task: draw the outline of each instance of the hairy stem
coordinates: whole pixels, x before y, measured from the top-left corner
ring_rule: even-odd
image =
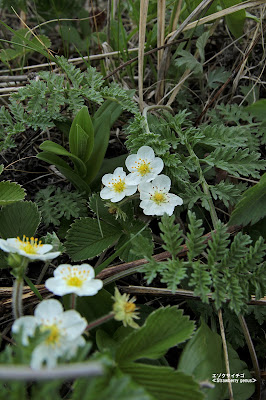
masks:
[[[23,289],[23,282],[24,282],[22,277],[17,277],[14,282],[13,286],[12,297],[12,307],[14,319],[17,319],[23,315],[22,297]]]
[[[86,328],[86,331],[88,331],[95,328],[112,319],[113,319],[115,314],[112,312],[88,324]]]

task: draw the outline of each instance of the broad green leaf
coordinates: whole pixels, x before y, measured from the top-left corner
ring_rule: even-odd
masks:
[[[161,367],[136,363],[130,363],[121,365],[121,370],[126,374],[130,375],[133,380],[144,388],[158,400],[203,400],[204,396],[199,387],[198,383],[194,381],[192,377],[168,367]]]
[[[77,311],[79,311],[83,317],[85,317],[88,323],[92,322],[111,312],[114,301],[113,302],[112,296],[107,290],[102,289],[94,296],[83,296],[77,298]],[[111,334],[115,331],[120,324],[113,319],[101,326],[105,331]]]
[[[118,376],[114,376],[110,378],[107,374],[102,378],[96,378],[88,382],[87,379],[81,379],[75,382],[75,389],[72,398],[74,400],[82,400],[80,399],[92,400],[154,400],[154,397],[147,393],[145,389],[137,384],[128,376],[122,375],[121,377],[121,371]]]
[[[37,155],[39,159],[49,163],[50,164],[55,165],[62,174],[82,193],[84,192],[88,194],[90,194],[90,188],[86,182],[77,174],[73,171],[71,167],[60,157],[52,153],[46,152],[42,152]]]
[[[86,167],[84,163],[80,158],[73,154],[67,151],[65,148],[58,144],[48,140],[46,141],[45,141],[40,145],[40,149],[46,152],[49,152],[53,154],[65,156],[69,157],[73,162],[76,168],[78,173],[81,177],[85,176],[87,171]]]
[[[91,218],[81,218],[75,221],[68,232],[66,238],[67,239],[65,244],[67,253],[69,254],[73,261],[79,261],[92,258],[98,255],[109,247],[114,244],[116,240],[120,237],[121,233],[120,229],[118,229],[102,221]]]
[[[262,121],[266,119],[266,99],[261,99],[256,102],[250,105],[245,108],[250,114]]]
[[[69,146],[71,153],[78,157],[85,163],[89,160],[90,157],[93,150],[94,142],[94,130],[90,116],[87,107],[83,107],[77,114],[74,119],[71,126],[69,134]]]
[[[0,206],[1,206],[13,203],[24,199],[25,195],[25,190],[18,184],[14,182],[4,181],[0,183]]]
[[[188,374],[192,374],[197,380],[201,381],[208,380],[213,383],[212,379],[212,374],[226,374],[226,370],[224,360],[223,350],[221,337],[210,329],[203,321],[200,327],[190,341],[186,345],[182,353],[178,366],[178,370]],[[246,367],[246,364],[240,360],[237,354],[227,342],[229,355],[230,373],[235,373],[239,374],[244,373],[246,379],[250,379],[251,376]],[[233,383],[234,400],[245,400],[249,398],[254,391],[254,385],[247,383]],[[228,386],[228,383],[216,383],[214,389],[208,389],[206,396],[206,400],[223,400],[228,398],[227,390]]]
[[[261,178],[259,182],[252,187],[245,191],[242,196],[240,201],[237,203],[229,221],[229,225],[246,225],[251,223],[251,226],[266,216],[266,206],[265,208],[266,200],[266,172]]]
[[[149,315],[144,325],[139,329],[131,333],[122,343],[117,353],[116,358],[118,362],[122,364],[142,358],[158,359],[166,353],[169,348],[183,342],[191,337],[194,329],[194,323],[188,317],[183,315],[182,311],[177,309],[176,307],[168,307],[164,308],[160,308]]]
[[[109,143],[110,131],[110,120],[111,116],[110,113],[107,113],[99,119],[94,120],[95,131],[95,135],[93,151],[89,159],[86,164],[87,172],[86,181],[89,183],[93,181],[100,169],[103,162],[106,151]]]
[[[243,33],[244,24],[246,19],[246,14],[245,10],[239,10],[239,11],[229,14],[225,17],[227,25],[231,32],[236,38],[240,37]],[[237,4],[239,4],[239,0],[221,0],[221,4],[224,8],[228,8]]]
[[[41,219],[40,213],[37,207],[33,202],[29,201],[21,201],[5,206],[0,212],[0,234],[3,239],[18,237],[16,236],[23,237],[24,234],[28,237],[34,236]]]
[[[111,117],[110,122],[110,127],[112,127],[114,123],[119,117],[122,113],[122,107],[116,102],[112,100],[108,99],[100,106],[95,114],[94,113],[93,121],[99,120],[100,121],[103,117],[106,114],[110,114]],[[97,132],[95,132],[95,137],[97,134]]]

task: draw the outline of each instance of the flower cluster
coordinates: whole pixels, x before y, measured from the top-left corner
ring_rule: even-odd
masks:
[[[115,203],[120,201],[126,196],[131,196],[138,190],[140,193],[140,205],[145,215],[154,215],[161,216],[165,213],[169,215],[173,214],[175,206],[183,204],[183,200],[178,196],[169,192],[171,185],[171,181],[169,177],[165,175],[159,175],[164,166],[162,159],[155,156],[153,149],[148,146],[142,146],[136,154],[129,155],[125,162],[126,166],[130,173],[127,176],[122,167],[116,168],[113,174],[107,174],[102,177],[102,182],[105,187],[101,190],[100,194],[101,198],[110,200]]]
[[[87,325],[86,321],[77,311],[73,310],[64,311],[60,302],[53,299],[41,301],[36,308],[33,316],[24,316],[17,319],[12,326],[12,333],[18,333],[22,329],[22,344],[26,347],[29,343],[29,337],[34,337],[37,326],[42,333],[47,333],[43,341],[36,346],[32,353],[31,360],[31,367],[38,370],[44,366],[47,368],[54,368],[57,364],[58,358],[63,357],[69,359],[76,355],[78,348],[85,345],[85,339],[81,336]]]

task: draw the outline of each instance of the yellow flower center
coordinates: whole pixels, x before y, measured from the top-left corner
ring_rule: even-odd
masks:
[[[124,309],[126,313],[132,313],[136,310],[136,306],[135,304],[131,302],[127,302],[126,304],[125,302]]]
[[[143,162],[138,166],[137,171],[141,174],[139,175],[143,176],[147,174],[151,171],[150,164],[150,162],[146,163],[145,161],[141,161]]]
[[[63,279],[65,280],[67,285],[69,286],[76,287],[81,287],[84,282],[89,278],[90,273],[91,272],[84,269],[81,270],[76,267],[68,267],[65,269],[61,270],[62,278]]]
[[[166,197],[164,193],[156,192],[151,196],[151,200],[155,202],[158,206],[159,205],[165,202],[166,201]]]
[[[124,191],[126,185],[125,182],[120,179],[119,181],[115,182],[114,182],[112,186],[113,186],[114,191],[120,193]]]
[[[76,276],[71,276],[66,279],[67,285],[71,286],[80,287],[81,287],[84,281],[85,280],[83,280]]]
[[[44,326],[40,329],[44,332],[50,331],[50,332],[49,336],[45,339],[46,344],[50,345],[54,345],[59,342],[60,334],[59,329],[57,325],[53,324],[53,325]]]
[[[38,239],[33,237],[30,238],[30,239],[24,235],[23,236],[23,240],[21,240],[18,236],[17,239],[19,242],[19,247],[20,249],[25,251],[28,254],[36,254],[38,253],[38,249],[43,246],[40,240],[38,243]]]

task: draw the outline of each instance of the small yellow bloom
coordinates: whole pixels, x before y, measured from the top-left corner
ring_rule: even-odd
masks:
[[[135,329],[139,328],[139,326],[135,321],[134,323],[133,319],[139,319],[138,312],[135,311],[138,309],[134,303],[137,299],[134,297],[130,299],[129,298],[129,294],[125,294],[121,295],[117,288],[115,288],[115,293],[114,297],[112,297],[114,300],[113,311],[115,314],[114,319],[118,321],[122,321],[124,326],[130,326]]]

